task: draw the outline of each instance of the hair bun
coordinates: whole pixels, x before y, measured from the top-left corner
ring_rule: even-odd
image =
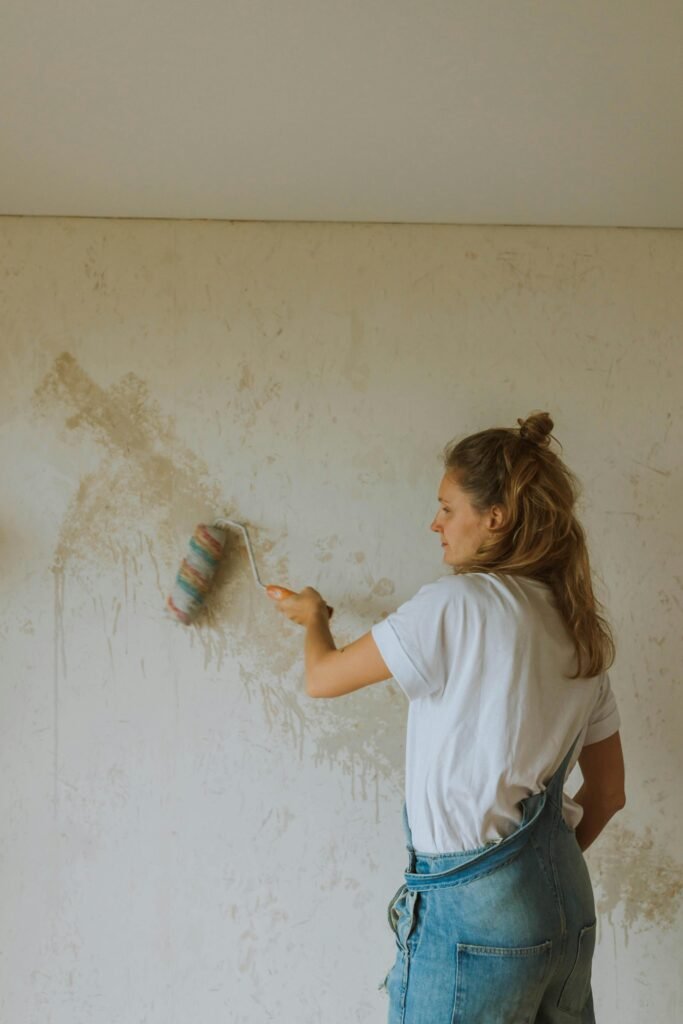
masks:
[[[550,435],[553,428],[554,424],[548,412],[535,412],[523,420],[519,417],[516,422],[520,424],[519,435],[521,439],[532,443],[540,447],[547,448],[550,443]]]

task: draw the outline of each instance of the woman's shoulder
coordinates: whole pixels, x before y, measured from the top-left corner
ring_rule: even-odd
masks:
[[[435,581],[425,584],[421,590],[428,594],[445,599],[452,598],[473,599],[477,598],[484,602],[504,597],[506,601],[522,598],[526,599],[533,592],[545,594],[549,592],[549,587],[541,581],[516,574],[491,572],[467,572],[465,573],[449,573],[438,577]]]
[[[480,587],[490,585],[493,580],[499,579],[499,574],[484,572],[467,572],[465,573],[449,573],[438,577],[432,585],[444,588],[463,589],[470,587]]]
[[[448,573],[437,578],[436,583],[445,581],[446,585],[456,585],[465,586],[469,585],[478,586],[489,586],[493,585],[513,586],[529,584],[547,588],[547,583],[537,578],[516,573],[502,572],[470,571],[462,573]]]
[[[436,599],[446,600],[474,593],[490,585],[489,581],[477,577],[489,576],[491,574],[475,573],[449,573],[438,577],[434,581],[424,584],[420,589],[420,593],[428,594]]]

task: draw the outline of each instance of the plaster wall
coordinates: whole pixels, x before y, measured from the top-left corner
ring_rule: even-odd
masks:
[[[382,1024],[387,996],[377,988],[395,958],[385,907],[401,882],[406,859],[400,820],[407,702],[394,680],[331,701],[304,694],[303,629],[280,615],[254,581],[241,535],[231,536],[209,606],[189,629],[167,618],[163,605],[195,524],[221,514],[247,522],[263,582],[315,587],[335,609],[332,630],[338,647],[355,639],[444,569],[437,537],[430,532],[446,441],[493,425],[513,426],[535,408],[550,411],[564,457],[584,483],[580,514],[589,538],[597,595],[606,607],[618,645],[611,677],[621,712],[628,803],[587,852],[599,915],[593,987],[600,1024],[681,1020],[680,958],[683,876],[679,839],[683,694],[681,688],[681,324],[683,320],[683,235],[682,231],[271,222],[222,222],[0,217],[1,684],[0,689],[0,1020],[9,1024],[259,1024],[274,1020],[302,1024]],[[573,793],[581,783],[578,767],[567,785]]]

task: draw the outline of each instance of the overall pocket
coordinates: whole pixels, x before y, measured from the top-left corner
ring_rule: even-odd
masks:
[[[590,994],[591,978],[591,969],[596,939],[596,919],[582,928],[579,934],[575,958],[572,968],[563,985],[557,1004],[558,1008],[570,1013],[577,1014],[584,1008]]]
[[[487,1024],[527,1024],[535,1018],[551,962],[552,941],[548,940],[537,945],[521,947],[499,947],[458,943],[456,957],[456,982],[453,1023],[483,1021]]]

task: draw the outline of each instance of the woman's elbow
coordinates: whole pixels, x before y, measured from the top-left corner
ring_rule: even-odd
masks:
[[[305,688],[306,695],[311,698],[319,699],[329,695],[324,693],[319,686],[317,688],[315,682],[312,678],[307,678]]]
[[[617,793],[609,793],[604,795],[602,799],[602,803],[605,809],[610,815],[610,816],[616,813],[624,807],[626,802],[625,792],[622,790]]]

